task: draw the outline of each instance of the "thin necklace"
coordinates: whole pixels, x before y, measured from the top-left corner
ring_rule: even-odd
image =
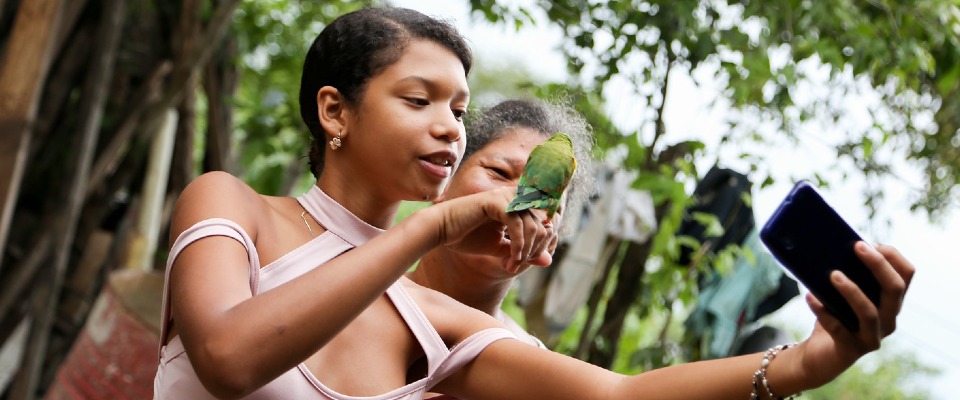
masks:
[[[315,238],[317,236],[313,233],[312,229],[307,221],[307,220],[305,217],[306,211],[303,211],[300,215],[307,228],[311,235],[311,236]]]

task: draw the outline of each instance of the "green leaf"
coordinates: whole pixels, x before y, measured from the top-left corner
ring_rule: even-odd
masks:
[[[725,230],[719,219],[715,214],[703,212],[694,212],[690,215],[692,219],[704,227],[704,237],[719,237],[724,234]]]

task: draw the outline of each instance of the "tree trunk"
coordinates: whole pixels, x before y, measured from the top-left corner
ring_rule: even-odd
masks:
[[[0,254],[4,254],[9,227],[18,196],[37,110],[46,75],[53,57],[54,43],[61,17],[61,0],[32,0],[22,4],[12,30],[7,48],[0,63],[0,132],[4,133],[0,138]]]
[[[234,97],[238,84],[236,59],[240,42],[226,34],[240,0],[126,0],[100,1],[78,0],[0,0],[0,263],[0,344],[9,343],[8,337],[19,326],[31,326],[27,345],[18,345],[26,355],[8,389],[0,386],[0,398],[21,399],[42,395],[84,324],[91,304],[106,276],[131,254],[129,247],[141,205],[154,209],[152,220],[166,225],[174,201],[201,161],[204,169],[236,172],[236,157],[231,149]],[[160,120],[170,108],[180,108],[182,118],[176,160],[165,192],[152,196],[144,192],[149,147]],[[208,98],[207,132],[196,132],[196,93],[201,82]],[[109,28],[123,36],[112,54],[105,52],[112,46],[99,34]],[[203,160],[198,160],[192,148],[196,134],[206,134]],[[127,17],[110,24],[103,18],[125,5]],[[293,185],[298,177],[301,164],[288,176],[276,177]],[[151,222],[147,230],[162,235],[168,229]],[[163,253],[147,250],[145,258],[153,262]],[[165,246],[164,239],[148,238],[156,246]]]
[[[597,331],[595,339],[591,341],[587,361],[607,369],[611,367],[617,352],[624,319],[640,292],[641,278],[645,270],[645,265],[652,249],[652,240],[640,244],[631,242],[628,246],[620,265],[616,279],[616,287],[607,304],[604,314],[603,321]]]
[[[151,144],[150,158],[148,163],[137,220],[133,234],[133,245],[125,267],[133,270],[149,271],[153,269],[153,261],[157,246],[157,237],[159,233],[164,206],[174,144],[179,117],[176,111],[172,108],[166,111],[163,123],[159,126]]]
[[[46,143],[48,137],[56,127],[58,122],[63,122],[59,117],[64,108],[68,106],[69,95],[77,86],[73,83],[80,80],[89,60],[89,50],[93,45],[95,27],[88,24],[78,29],[53,66],[46,84],[35,127],[29,159],[34,161],[41,153],[41,144]]]
[[[116,130],[109,135],[111,139],[104,150],[102,150],[91,172],[90,181],[90,187],[95,189],[101,185],[107,176],[117,171],[117,167],[128,155],[131,143],[137,141],[135,135],[143,114],[154,104],[159,100],[162,91],[161,84],[164,78],[169,74],[173,67],[171,62],[165,61],[153,69],[144,83],[133,95],[134,104],[129,104],[127,110],[121,113],[120,121]],[[141,137],[146,130],[140,130]]]
[[[236,41],[229,36],[223,50],[218,53],[217,57],[208,64],[204,71],[203,86],[208,102],[206,142],[203,161],[203,171],[220,171],[235,172],[231,127],[233,126],[233,96],[236,90],[237,78],[236,69],[232,65],[232,61],[236,56]]]
[[[611,273],[618,260],[615,254],[607,258],[601,275],[595,283],[585,306],[588,311],[588,314],[581,332],[577,349],[573,356],[579,359],[585,359],[597,334],[593,330],[593,322],[599,309],[599,305]],[[606,246],[620,246],[620,242],[614,243],[609,242],[612,239],[608,238],[608,242]]]
[[[56,232],[60,235],[54,237],[55,256],[50,280],[46,281],[47,295],[34,324],[23,368],[25,373],[15,390],[29,400],[35,396],[39,387],[50,334],[58,308],[60,291],[72,252],[77,224],[86,196],[88,176],[100,130],[108,82],[112,74],[115,56],[125,10],[124,0],[111,0],[103,7],[100,27],[96,41],[98,45],[92,58],[91,68],[83,89],[84,99],[78,112],[82,119],[77,158],[72,178],[68,184],[67,203],[56,226]]]
[[[186,81],[181,100],[176,108],[178,115],[176,137],[169,179],[168,190],[179,193],[193,177],[194,171],[193,155],[196,135],[195,121],[196,117],[196,91],[199,74],[193,72]],[[177,64],[183,64],[188,56],[195,50],[195,40],[201,31],[200,10],[200,0],[185,0],[181,11],[178,29],[175,35],[175,57]]]
[[[590,342],[585,360],[593,364],[606,368],[611,367],[616,356],[625,316],[640,294],[642,276],[645,271],[646,263],[651,253],[654,238],[642,244],[633,243],[629,244],[623,257],[616,278],[616,287],[607,304],[602,321],[594,337]],[[674,147],[661,154],[660,162],[671,163],[686,154]],[[665,202],[655,207],[655,218],[659,225],[672,206],[671,202]],[[598,285],[602,284],[606,281],[599,281]]]

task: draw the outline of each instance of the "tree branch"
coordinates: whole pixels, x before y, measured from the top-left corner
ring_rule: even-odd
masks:
[[[661,103],[657,108],[657,116],[655,122],[655,133],[647,152],[645,169],[649,170],[653,170],[657,159],[654,155],[656,146],[665,133],[665,124],[663,119],[667,97],[667,93],[670,73],[674,59],[668,55],[666,65],[666,70],[664,74],[663,82],[660,89],[661,97]]]
[[[55,253],[52,278],[45,283],[49,288],[41,313],[35,320],[22,368],[25,372],[14,393],[20,392],[27,399],[33,398],[38,388],[51,331],[57,311],[61,289],[74,241],[77,222],[86,197],[87,180],[100,129],[109,80],[113,72],[126,3],[122,0],[112,0],[104,5],[97,42],[101,44],[92,58],[91,68],[83,90],[86,100],[79,106],[79,114],[82,119],[77,158],[73,176],[68,185],[67,204],[62,212],[62,216],[55,224],[58,237],[53,238]]]
[[[61,20],[61,0],[37,0],[24,2],[20,7],[5,50],[0,61],[0,131],[5,133],[0,139],[0,202],[0,254],[4,253],[7,235],[20,187],[38,107],[40,94],[54,53],[52,44]]]

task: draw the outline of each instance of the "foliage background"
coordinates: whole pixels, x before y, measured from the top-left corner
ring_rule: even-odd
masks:
[[[648,245],[624,244],[608,279],[597,285],[598,299],[558,341],[557,350],[569,353],[588,345],[581,358],[619,371],[634,372],[697,358],[678,325],[697,298],[695,281],[707,267],[724,270],[738,249],[712,253],[694,265],[676,265],[679,245],[700,245],[674,233],[698,177],[713,164],[737,165],[757,183],[755,197],[803,176],[831,189],[857,183],[858,194],[841,200],[864,214],[865,228],[896,234],[896,227],[882,227],[890,214],[877,212],[894,199],[891,178],[908,201],[900,204],[938,224],[953,220],[960,171],[960,100],[960,14],[956,0],[830,1],[791,0],[617,1],[517,1],[468,0],[433,3],[434,15],[456,7],[473,16],[456,24],[494,26],[502,34],[548,27],[558,39],[563,74],[547,80],[539,67],[479,50],[479,65],[471,78],[475,106],[514,96],[568,97],[589,118],[597,134],[597,156],[642,173],[634,186],[654,194],[661,229]],[[235,173],[262,193],[282,195],[301,192],[312,181],[305,171],[308,135],[298,118],[296,95],[304,49],[320,29],[335,16],[374,1],[323,0],[128,0],[120,25],[122,39],[112,60],[114,72],[99,83],[105,90],[102,121],[83,127],[92,94],[85,81],[96,76],[97,35],[112,9],[106,2],[35,0],[63,8],[62,32],[50,45],[53,63],[39,99],[21,188],[0,263],[0,340],[25,322],[38,330],[29,337],[29,370],[38,372],[38,379],[18,379],[6,396],[41,396],[80,329],[109,272],[126,267],[141,244],[136,219],[142,213],[149,147],[168,108],[180,112],[169,180],[160,213],[166,215],[184,184],[201,172],[220,169]],[[933,372],[903,350],[895,349],[857,366],[822,392],[825,398],[870,397],[878,389],[889,398],[925,398],[922,381]],[[668,123],[671,114],[692,122],[704,105],[725,111],[710,119],[721,138],[714,140],[704,131],[686,132]],[[27,1],[0,1],[0,49],[10,48],[17,12]],[[798,148],[794,174],[778,175],[772,166],[786,161],[769,158],[777,148]],[[161,232],[157,251],[147,255],[148,268],[163,269],[167,236]],[[675,91],[690,82],[711,96],[692,100]],[[93,162],[79,156],[79,138],[94,137]],[[822,145],[813,162],[799,150],[812,140]],[[943,295],[927,312],[941,315],[940,304],[956,302]],[[226,35],[215,35],[219,17],[227,16]],[[95,180],[74,174],[92,165]]]

